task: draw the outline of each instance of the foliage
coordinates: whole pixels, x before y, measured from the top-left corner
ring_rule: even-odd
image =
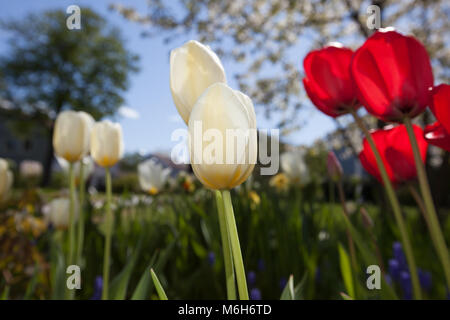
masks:
[[[382,291],[365,289],[367,261],[373,258],[378,246],[382,259],[382,268],[388,264],[388,260],[392,255],[392,245],[398,237],[398,231],[392,214],[380,206],[364,205],[375,223],[372,229],[367,229],[359,212],[360,205],[354,205],[351,209],[350,221],[356,233],[358,269],[349,270],[346,242],[346,224],[343,218],[340,206],[329,203],[325,195],[312,185],[302,188],[290,188],[288,192],[280,193],[262,183],[245,183],[232,194],[246,271],[255,273],[256,279],[251,287],[260,289],[263,299],[279,299],[282,295],[287,299],[295,298],[310,299],[341,299],[341,292],[360,299],[391,298],[387,284],[383,282]],[[197,189],[194,193],[176,192],[164,193],[153,197],[134,194],[123,194],[114,196],[114,226],[111,272],[111,292],[115,292],[113,298],[126,298],[157,299],[157,294],[151,281],[150,268],[154,269],[161,284],[170,299],[200,299],[225,298],[226,292],[218,220],[213,193],[209,190]],[[29,298],[58,298],[58,288],[65,285],[64,263],[58,261],[64,258],[64,249],[67,244],[67,231],[50,229],[34,237],[20,233],[26,243],[42,257],[35,280],[32,273],[21,274],[20,287],[15,280],[9,284],[11,298],[24,298],[25,288],[34,280],[36,288],[30,292]],[[93,295],[95,279],[102,273],[102,264],[98,262],[103,249],[104,211],[104,195],[91,195],[87,209],[86,242],[82,267],[83,290],[77,291],[78,298],[89,299]],[[431,245],[423,218],[416,208],[404,207],[408,227],[415,236],[412,242],[420,269],[431,271],[433,282],[432,288],[425,295],[429,298],[445,298],[444,279]],[[38,218],[42,215],[40,203],[46,203],[55,194],[46,192],[28,204],[36,203],[31,214]],[[3,249],[9,235],[4,232],[1,243]],[[290,275],[294,275],[295,283],[286,287]],[[448,211],[442,225],[449,227]],[[395,287],[397,296],[402,298],[402,289]],[[12,215],[16,206],[11,202],[9,211]],[[351,278],[353,282],[353,293],[348,290]],[[46,268],[47,262],[53,270],[49,275]],[[13,203],[24,197],[17,194]],[[3,282],[0,286],[0,293],[6,288]],[[251,192],[260,196],[257,202]]]
[[[0,59],[0,111],[8,116],[10,120],[14,120],[16,129],[23,131],[27,127],[38,124],[47,133],[45,138],[48,145],[43,179],[47,184],[50,180],[50,168],[53,157],[53,150],[51,141],[54,119],[59,112],[64,109],[84,110],[97,119],[114,114],[123,102],[123,95],[128,87],[130,73],[137,71],[137,56],[127,51],[119,30],[109,25],[105,19],[90,9],[83,8],[83,21],[81,30],[69,30],[66,26],[66,14],[59,10],[34,13],[21,20],[2,21],[1,26],[9,36],[9,50]]]

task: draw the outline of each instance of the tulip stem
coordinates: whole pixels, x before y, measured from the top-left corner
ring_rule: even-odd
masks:
[[[355,249],[353,240],[349,229],[347,228],[346,232],[349,248],[351,259],[351,263],[355,273],[358,271],[357,264]],[[347,208],[345,196],[341,178],[339,181],[337,182],[339,197],[341,203],[342,209],[343,214],[347,216],[350,220],[350,216]]]
[[[111,176],[110,171],[108,167],[105,168],[106,182],[106,221],[105,225],[106,229],[104,253],[103,274],[102,300],[108,300],[109,273],[109,269],[111,248],[112,224],[111,199],[111,192],[112,194],[111,187],[112,189],[111,182]]]
[[[223,200],[227,226],[230,239],[231,247],[234,260],[234,264],[238,286],[239,296],[241,300],[249,300],[245,271],[242,256],[236,224],[233,209],[230,192],[229,190],[223,190],[222,193]]]
[[[236,300],[235,274],[233,268],[233,259],[232,252],[230,246],[230,241],[228,232],[223,199],[220,191],[216,190],[215,193],[218,211],[219,222],[221,235],[222,245],[223,251],[225,272],[226,276],[227,296],[227,300]]]
[[[85,190],[84,169],[84,165],[83,160],[80,161],[79,180],[80,185],[79,188],[79,209],[78,226],[77,257],[77,261],[78,265],[81,265],[82,254],[83,250],[84,234],[84,210]]]
[[[449,252],[442,233],[430,189],[424,164],[423,164],[418,145],[410,117],[404,117],[404,123],[406,127],[411,144],[414,156],[420,188],[425,207],[425,211],[428,228],[440,260],[444,268],[444,272],[448,288],[450,288],[450,259]]]
[[[406,257],[410,272],[413,290],[415,299],[421,299],[421,290],[415,260],[413,254],[412,246],[408,235],[404,219],[401,210],[399,202],[379,152],[373,139],[369,131],[362,120],[357,113],[355,109],[350,111],[359,127],[363,132],[375,157],[386,192],[390,201],[400,233]]]
[[[74,214],[75,216],[75,181],[74,164],[70,162],[69,167],[69,185],[70,195],[69,218],[69,250],[68,265],[72,265],[74,261],[75,231]],[[68,295],[68,299],[72,299],[74,294],[73,290],[69,290]]]

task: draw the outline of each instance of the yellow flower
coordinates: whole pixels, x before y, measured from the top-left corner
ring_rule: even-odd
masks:
[[[279,173],[271,178],[269,182],[269,185],[276,188],[278,190],[276,191],[282,192],[288,190],[289,184],[289,178],[283,173]]]
[[[250,199],[252,203],[252,207],[255,207],[259,205],[261,201],[260,196],[254,191],[250,191],[248,196],[249,196]]]

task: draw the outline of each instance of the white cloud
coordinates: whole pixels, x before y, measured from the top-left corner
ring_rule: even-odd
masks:
[[[118,111],[120,116],[130,119],[136,119],[140,118],[140,114],[135,110],[127,106],[121,106]]]
[[[176,123],[184,123],[182,119],[178,113],[174,114],[173,114],[168,117],[169,122]]]

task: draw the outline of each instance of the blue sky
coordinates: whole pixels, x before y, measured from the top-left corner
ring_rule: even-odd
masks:
[[[172,48],[179,46],[190,39],[186,37],[177,39],[168,45],[164,45],[161,38],[143,38],[139,35],[144,28],[140,25],[127,21],[118,14],[107,9],[112,0],[99,0],[95,1],[75,0],[46,0],[34,1],[16,0],[3,2],[0,12],[0,19],[21,18],[32,12],[37,12],[49,9],[58,9],[65,12],[67,7],[73,4],[90,7],[102,15],[112,24],[120,28],[125,39],[127,48],[140,56],[140,72],[132,75],[130,88],[125,95],[125,106],[132,109],[117,116],[115,120],[119,121],[123,127],[125,146],[126,152],[169,152],[176,143],[171,141],[171,133],[176,129],[185,127],[184,123],[178,115],[177,111],[172,101],[169,85],[169,53]],[[284,138],[284,140],[294,144],[309,144],[334,129],[334,122],[311,106],[306,106],[298,116],[308,120],[302,129]],[[140,0],[113,0],[134,7],[143,13],[147,11],[146,1]],[[264,118],[262,109],[257,107],[258,128],[271,129],[274,124]],[[231,61],[223,61],[231,86],[236,87],[231,76],[238,66]],[[5,44],[6,34],[0,30],[0,54],[4,53],[6,48]],[[306,52],[299,52],[298,60],[300,65]]]

